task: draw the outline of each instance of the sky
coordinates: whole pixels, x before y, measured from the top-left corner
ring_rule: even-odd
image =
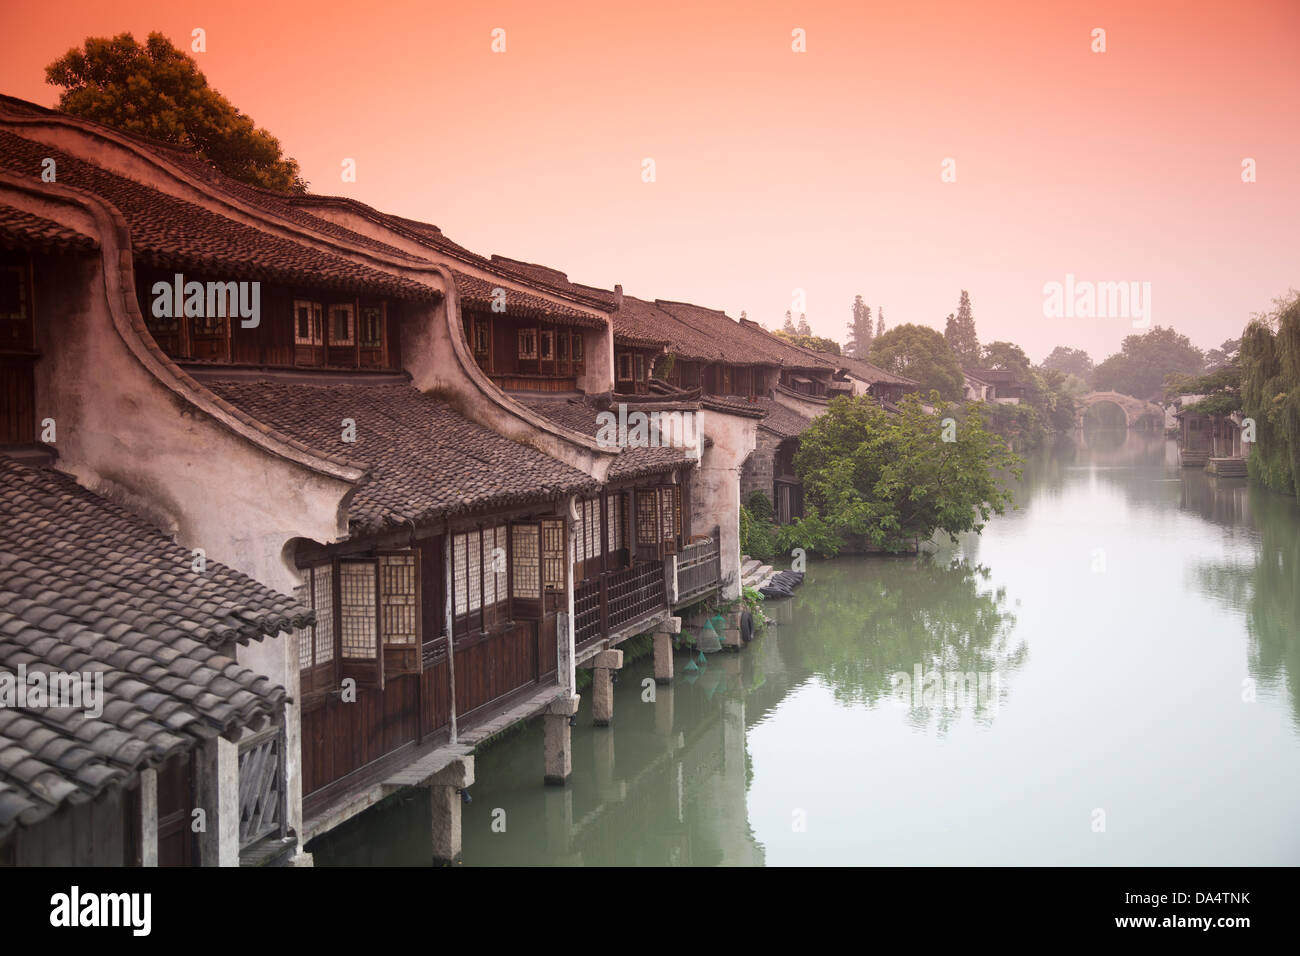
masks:
[[[44,82],[44,66],[89,36],[160,31],[188,51],[196,27],[205,31],[206,51],[193,54],[212,85],[279,139],[316,192],[351,196],[384,210],[436,224],[463,246],[560,268],[574,280],[652,298],[690,301],[779,327],[786,310],[805,311],[814,333],[844,341],[854,295],[884,310],[887,328],[909,321],[940,329],[967,289],[981,341],[1014,340],[1037,362],[1057,344],[1086,349],[1098,362],[1145,323],[1176,327],[1202,349],[1217,346],[1300,281],[1300,8],[1298,0],[1072,2],[1068,0],[910,0],[906,2],[665,2],[285,3],[67,0],[7,7],[0,45],[0,91],[53,107],[59,91]],[[1048,314],[1046,285],[1149,282],[1149,314]],[[342,182],[343,160],[355,160],[356,182]],[[504,30],[504,52],[493,52],[494,30]],[[1243,161],[1253,160],[1254,182],[1243,182]]]

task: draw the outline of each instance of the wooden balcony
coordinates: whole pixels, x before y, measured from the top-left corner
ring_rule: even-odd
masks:
[[[578,585],[574,593],[575,645],[579,650],[630,625],[668,608],[668,564],[648,561],[620,571],[603,573]]]
[[[674,606],[682,606],[712,595],[718,587],[721,579],[720,568],[720,529],[716,526],[709,536],[685,546],[676,558],[677,594]]]

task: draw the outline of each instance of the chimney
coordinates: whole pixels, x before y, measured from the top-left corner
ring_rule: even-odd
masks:
[[[616,284],[614,287],[615,303],[615,311],[621,310],[623,299],[623,290],[621,284]]]

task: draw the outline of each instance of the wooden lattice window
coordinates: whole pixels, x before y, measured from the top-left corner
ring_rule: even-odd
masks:
[[[490,350],[490,325],[488,320],[484,319],[476,319],[473,326],[474,330],[474,334],[473,345],[475,353],[479,355],[487,355]]]
[[[659,503],[661,519],[661,532],[665,553],[675,553],[677,539],[681,532],[681,507],[680,486],[672,485],[663,485],[658,488]]]
[[[518,359],[536,360],[538,356],[537,343],[537,330],[532,328],[518,330]]]
[[[569,362],[569,347],[570,337],[569,333],[561,331],[558,335],[556,343],[556,360],[562,362]]]
[[[34,346],[34,331],[29,282],[29,265],[25,262],[0,265],[0,350],[31,350]],[[163,323],[170,323],[173,332],[177,327],[175,319],[162,319]],[[161,331],[152,321],[150,326]]]
[[[375,657],[377,650],[376,576],[375,562],[368,560],[349,560],[339,561],[339,621],[341,657],[352,659],[369,659]]]
[[[539,334],[539,356],[542,361],[551,361],[554,357],[554,337],[555,333],[551,330],[542,330]]]
[[[646,380],[646,375],[645,356],[638,353],[635,357],[636,377],[636,381],[643,382]]]
[[[381,555],[379,560],[380,576],[381,620],[384,645],[412,645],[418,643],[419,633],[418,594],[416,571],[416,555],[412,552]]]
[[[301,604],[315,611],[315,625],[295,629],[299,655],[301,693],[306,694],[327,689],[335,685],[335,664],[336,660],[334,606],[334,589],[333,568],[330,563],[305,570],[303,582],[294,592]]]
[[[318,303],[302,300],[294,300],[294,328],[296,345],[321,346],[324,342],[324,334],[322,314],[322,306]]]
[[[565,591],[566,580],[567,548],[565,538],[565,524],[563,519],[544,519],[541,523],[542,567],[542,588],[547,591]]]
[[[637,542],[639,546],[656,547],[660,541],[659,520],[659,497],[654,490],[636,492],[636,518]]]
[[[354,307],[350,304],[336,304],[329,307],[329,339],[331,345],[344,346],[355,344]]]
[[[516,524],[511,527],[512,593],[517,598],[535,600],[540,598],[541,587],[540,540],[539,527],[535,524]]]
[[[360,333],[360,347],[368,349],[379,349],[383,347],[384,333],[383,311],[378,307],[366,307],[361,310]]]
[[[572,341],[572,360],[576,363],[580,363],[584,361],[584,341],[582,331],[573,332]]]
[[[626,546],[624,531],[622,500],[624,496],[620,493],[610,493],[606,500],[606,523],[608,542],[608,552],[615,552]]]

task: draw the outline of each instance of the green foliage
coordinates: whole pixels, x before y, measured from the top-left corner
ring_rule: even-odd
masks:
[[[1234,362],[1201,376],[1173,376],[1167,385],[1165,395],[1166,403],[1172,402],[1184,395],[1200,395],[1205,397],[1183,407],[1187,410],[1209,415],[1226,415],[1242,410],[1241,369],[1239,363]]]
[[[774,506],[768,496],[761,490],[755,490],[749,497],[747,504],[750,514],[755,518],[762,521],[772,521],[774,514]]]
[[[758,519],[747,506],[742,505],[740,509],[740,551],[758,560],[770,560],[776,556],[776,527],[769,517],[765,519]]]
[[[775,331],[774,335],[794,345],[819,352],[840,355],[841,351],[839,343],[827,338],[806,334],[793,334],[783,331]]]
[[[283,157],[278,139],[260,128],[209,85],[193,58],[177,49],[164,35],[153,31],[143,47],[127,32],[112,38],[88,37],[81,49],[74,48],[45,68],[47,83],[63,88],[58,105],[62,111],[129,132],[190,149],[238,181],[277,190],[303,192],[307,189],[295,160]]]
[[[870,361],[880,367],[919,381],[925,389],[937,391],[940,397],[949,401],[960,400],[963,394],[963,375],[955,355],[942,334],[933,329],[909,323],[898,326],[877,336],[872,345]]]
[[[652,377],[662,381],[666,381],[671,373],[675,363],[676,355],[670,352],[656,357],[652,373]]]
[[[980,347],[973,318],[969,296],[967,290],[961,290],[958,313],[948,315],[944,335],[944,337],[962,367],[976,367],[980,359]]]
[[[1095,368],[1092,379],[1094,388],[1099,391],[1115,391],[1143,399],[1157,399],[1162,393],[1167,380],[1172,376],[1200,375],[1204,367],[1204,355],[1188,338],[1172,329],[1156,326],[1144,334],[1129,335],[1123,341],[1120,352],[1109,357]]]
[[[932,395],[936,413],[928,413],[914,394],[903,398],[899,414],[889,414],[869,396],[837,396],[803,434],[794,465],[804,485],[806,518],[794,523],[780,539],[782,547],[795,546],[826,554],[860,540],[882,550],[899,551],[942,530],[953,538],[961,532],[980,531],[992,514],[1001,514],[1012,501],[1010,492],[1001,487],[994,472],[1002,469],[1018,475],[1020,460],[1008,450],[1002,439],[985,428],[981,407],[973,402],[963,410]],[[954,442],[942,441],[942,418],[958,418]]]
[[[1094,366],[1093,361],[1086,351],[1057,345],[1039,367],[1046,371],[1057,371],[1069,376],[1075,376],[1086,385],[1090,380]]]
[[[1255,419],[1257,442],[1248,459],[1247,467],[1252,480],[1276,491],[1300,495],[1300,294],[1293,291],[1279,300],[1271,313],[1255,317],[1247,326],[1240,341],[1241,394],[1243,415]]]
[[[873,333],[871,314],[871,308],[865,305],[862,295],[856,295],[852,307],[852,319],[848,326],[849,332],[849,337],[845,347],[844,353],[850,357],[865,359],[869,355]]]
[[[1028,376],[1031,366],[1030,360],[1020,347],[1008,341],[996,341],[984,346],[981,352],[981,367],[990,370],[1004,370],[1016,372],[1019,377]]]

